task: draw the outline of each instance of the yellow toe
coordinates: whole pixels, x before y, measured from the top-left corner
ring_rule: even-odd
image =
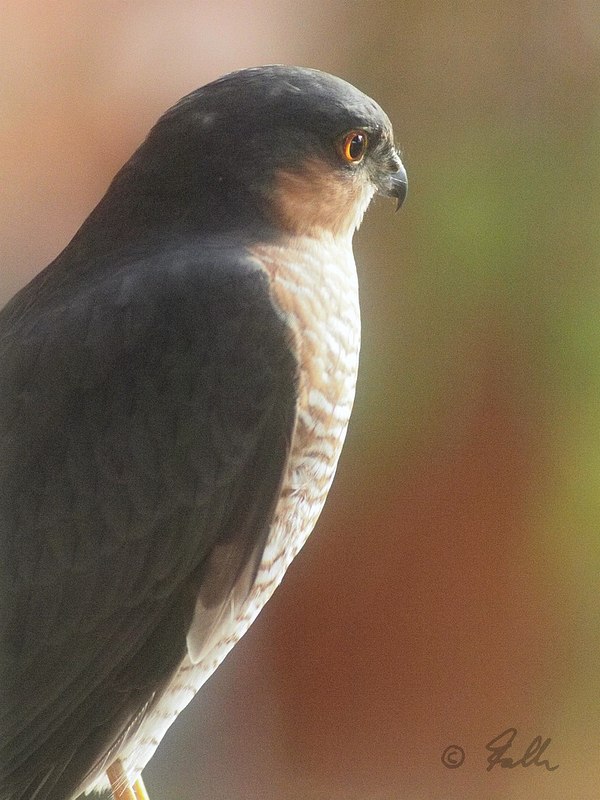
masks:
[[[136,781],[133,786],[133,791],[135,800],[150,800],[142,778],[141,774]]]

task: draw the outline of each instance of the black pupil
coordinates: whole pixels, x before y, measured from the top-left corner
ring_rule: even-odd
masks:
[[[354,160],[360,159],[363,154],[364,148],[365,138],[363,134],[357,133],[352,137],[349,148],[349,156]]]

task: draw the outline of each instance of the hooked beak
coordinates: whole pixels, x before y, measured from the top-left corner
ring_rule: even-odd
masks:
[[[397,201],[396,211],[400,209],[407,195],[407,173],[399,157],[395,153],[391,171],[385,175],[380,184],[379,193],[388,197],[395,197]]]

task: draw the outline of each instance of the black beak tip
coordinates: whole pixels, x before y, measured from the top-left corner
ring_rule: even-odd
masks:
[[[396,212],[401,208],[405,200],[407,193],[408,184],[406,171],[399,157],[396,154],[382,178],[379,184],[379,193],[385,196],[397,199]]]
[[[402,207],[407,195],[408,184],[406,171],[402,165],[399,170],[390,177],[390,181],[391,187],[390,194],[397,199],[396,212]]]

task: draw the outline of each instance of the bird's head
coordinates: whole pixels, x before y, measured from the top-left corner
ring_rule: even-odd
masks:
[[[267,66],[233,72],[185,96],[159,119],[148,137],[114,181],[122,200],[136,216],[137,225],[214,233],[234,230],[243,236],[246,232],[306,234],[327,231],[336,236],[352,236],[375,192],[396,198],[399,206],[406,195],[406,173],[394,144],[391,122],[378,104],[347,82],[317,70],[285,66]],[[132,213],[121,207],[121,215]]]

